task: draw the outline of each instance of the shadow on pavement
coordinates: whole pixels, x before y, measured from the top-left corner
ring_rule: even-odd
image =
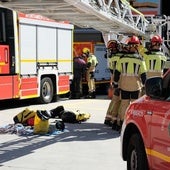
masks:
[[[106,125],[98,123],[84,122],[80,124],[70,124],[66,123],[66,131],[60,134],[54,135],[40,135],[20,136],[16,137],[16,139],[5,141],[7,142],[0,143],[0,163],[2,163],[21,157],[29,154],[34,153],[34,151],[41,148],[46,147],[55,143],[59,142],[88,141],[106,140],[119,137],[119,133],[112,130],[111,127],[107,127]],[[1,134],[1,138],[6,136],[4,135],[6,134],[2,135]],[[14,135],[16,134],[12,134],[10,135]]]
[[[39,104],[36,102],[36,99],[30,99],[18,100],[14,100],[10,99],[8,100],[4,100],[0,101],[0,110],[5,110],[15,108],[25,107],[23,106],[27,107],[31,105]]]
[[[0,100],[0,110],[5,110],[13,108],[16,108],[25,107],[23,106],[27,107],[31,105],[39,105],[42,103],[38,103],[36,98],[32,98],[34,99],[28,99],[18,100],[16,99]],[[106,99],[111,100],[105,95],[98,95],[97,94],[96,99],[84,99],[83,97],[80,99],[71,99],[63,97],[59,97],[56,99],[57,100],[50,103],[55,103],[56,101],[56,103],[60,101],[66,101],[71,100],[69,101],[76,100],[93,100],[91,101],[95,100],[94,101],[97,99],[98,100],[104,100]]]

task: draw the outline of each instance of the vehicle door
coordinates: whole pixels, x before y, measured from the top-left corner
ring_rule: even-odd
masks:
[[[169,170],[170,164],[170,101],[165,100],[161,100],[157,99],[158,100],[153,100],[153,104],[154,106],[152,112],[151,130],[151,150],[150,150],[152,166],[154,170]]]

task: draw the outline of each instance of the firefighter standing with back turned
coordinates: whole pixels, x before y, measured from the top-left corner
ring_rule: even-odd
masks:
[[[116,65],[119,59],[122,54],[122,53],[119,52],[118,47],[119,44],[118,43],[116,40],[110,40],[107,44],[107,53],[108,53],[107,55],[109,63],[109,67],[111,74],[111,78],[110,82],[112,87],[112,85],[114,76],[114,72],[116,67]],[[119,92],[120,94],[118,87],[115,92],[114,89],[112,90],[114,91],[113,94],[112,99],[110,103],[105,117],[104,124],[111,126],[112,126],[113,122],[115,122],[118,112],[120,104],[120,97]]]
[[[147,78],[155,76],[163,76],[164,66],[165,68],[165,63],[167,59],[167,58],[163,53],[162,51],[161,53],[161,46],[163,41],[161,37],[159,35],[155,35],[151,38],[150,42],[150,46],[147,52],[145,52],[143,56],[146,64],[147,70]]]
[[[96,94],[95,89],[96,91],[95,82],[94,76],[95,72],[95,69],[98,64],[98,61],[95,55],[91,53],[90,54],[90,49],[85,47],[84,49],[83,47],[82,53],[83,51],[83,56],[87,57],[87,63],[86,78],[88,85],[88,95],[84,98],[90,98],[88,99],[95,98],[96,96]]]
[[[138,46],[140,43],[140,42],[138,38],[139,37],[133,36],[129,38],[127,46],[129,52],[121,57],[120,57],[119,61],[118,61],[114,75],[114,88],[118,88],[118,83],[120,78],[121,80],[119,86],[121,94],[121,104],[119,114],[119,120],[117,124],[118,127],[120,132],[121,128],[124,118],[125,112],[130,103],[139,98],[141,87],[141,82],[144,86],[146,79],[146,65],[142,57],[139,55],[138,50]]]
[[[120,126],[117,124],[120,124],[119,114],[121,105],[121,98],[119,85],[118,84],[118,88],[115,89],[115,92],[113,98],[113,106],[114,106],[111,111],[112,117],[112,129],[118,131],[120,130]],[[119,45],[119,52],[117,53],[117,57],[120,59],[121,58],[125,55],[127,54],[127,45],[123,43],[122,43],[120,44]],[[117,64],[119,60],[117,60],[116,66]],[[122,80],[119,80],[119,84],[120,82]]]
[[[86,63],[83,57],[81,56],[75,56],[73,60],[73,80],[71,86],[71,94],[70,99],[80,99],[82,95],[83,91],[82,93],[82,78],[85,73],[86,69]]]

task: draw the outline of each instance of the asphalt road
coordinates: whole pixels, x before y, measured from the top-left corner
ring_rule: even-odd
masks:
[[[103,124],[105,115],[110,101],[107,96],[101,95],[94,99],[88,99],[70,100],[67,98],[61,98],[56,102],[44,105],[36,104],[34,100],[18,101],[5,101],[0,103],[0,127],[3,127],[9,124],[13,124],[13,117],[18,113],[27,107],[32,110],[50,110],[60,105],[64,106],[65,110],[75,111],[78,110],[83,113],[90,113],[91,115],[89,120],[80,124],[73,124],[65,123],[66,127],[65,132],[55,135],[30,135],[20,136],[16,134],[0,134],[0,170],[71,170],[126,170],[126,163],[121,159],[120,152],[120,139],[119,134]]]

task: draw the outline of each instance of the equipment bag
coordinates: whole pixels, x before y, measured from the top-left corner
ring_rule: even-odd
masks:
[[[69,123],[80,123],[84,121],[85,121],[90,118],[91,115],[88,113],[80,113],[80,111],[72,112],[74,111],[68,111],[66,110],[62,112],[61,118],[64,122]]]
[[[27,108],[25,109],[21,112],[19,113],[14,117],[13,118],[13,119],[16,125],[16,123],[26,124],[27,120],[30,118],[34,117],[36,113],[35,111],[31,110],[30,110]]]
[[[61,115],[64,110],[64,107],[62,106],[57,106],[57,107],[51,110],[50,109],[51,114],[51,118],[61,118]]]
[[[74,112],[65,110],[62,112],[61,118],[64,122],[69,123],[78,123],[77,119],[76,118],[76,114]]]
[[[76,116],[76,120],[79,122],[83,122],[88,120],[91,116],[89,113],[80,113],[80,111],[79,110],[75,112]]]
[[[33,133],[36,134],[44,134],[48,133],[49,127],[49,118],[45,115],[44,117],[43,114],[44,112],[37,110],[37,113],[35,114],[34,123],[34,128]]]

